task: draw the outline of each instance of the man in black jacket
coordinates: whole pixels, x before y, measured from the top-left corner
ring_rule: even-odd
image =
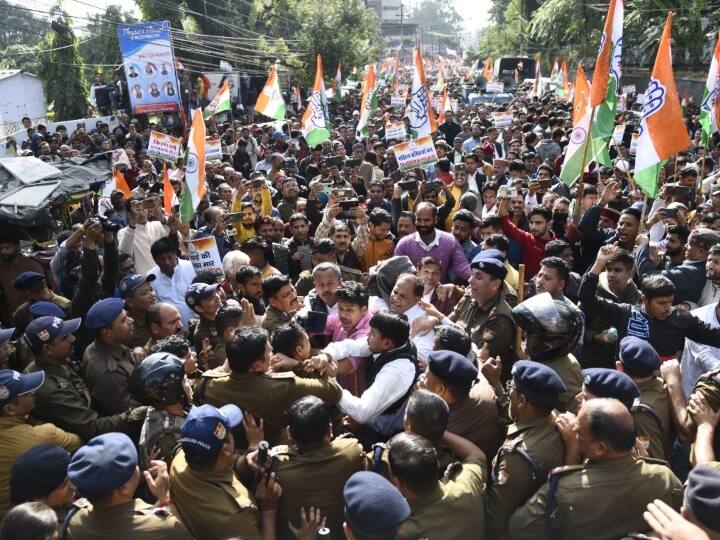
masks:
[[[595,263],[585,275],[579,291],[580,302],[587,314],[600,313],[615,321],[619,340],[630,334],[650,342],[662,359],[674,358],[683,348],[686,337],[700,343],[720,348],[720,328],[712,328],[687,311],[672,307],[677,287],[667,277],[660,275],[647,276],[643,281],[639,306],[618,303],[596,296],[599,275],[604,269],[606,264],[619,247],[611,245],[600,247]]]

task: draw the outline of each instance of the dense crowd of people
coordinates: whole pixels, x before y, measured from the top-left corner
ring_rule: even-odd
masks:
[[[4,227],[0,235],[0,494],[0,539],[195,538],[503,539],[578,538],[615,539],[643,533],[674,539],[720,538],[720,304],[720,150],[715,140],[709,149],[699,145],[696,108],[686,108],[687,126],[695,144],[662,167],[659,197],[649,201],[635,183],[631,136],[638,123],[631,101],[616,122],[627,126],[623,141],[611,146],[612,167],[595,164],[571,187],[558,178],[572,127],[572,105],[549,92],[538,98],[519,90],[509,105],[458,103],[433,133],[438,160],[425,167],[401,171],[385,132],[386,123],[405,119],[385,93],[364,137],[357,134],[359,95],[353,91],[331,107],[331,139],[308,148],[297,116],[280,123],[256,124],[251,118],[207,123],[222,139],[223,158],[205,164],[207,193],[188,224],[179,218],[183,184],[182,159],[169,178],[178,206],[164,210],[162,163],[146,155],[149,131],[183,134],[177,118],[122,117],[112,133],[105,124],[49,133],[46,127],[27,125],[29,138],[17,151],[53,161],[125,150],[129,164],[116,164],[132,194],[87,195],[55,232],[58,247],[47,265],[24,251],[25,232]],[[187,240],[214,237],[224,272],[198,271],[189,257]],[[495,112],[512,112],[512,125],[496,127]]]

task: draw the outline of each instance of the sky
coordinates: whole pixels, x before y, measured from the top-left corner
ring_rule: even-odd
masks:
[[[491,0],[454,0],[455,7],[463,19],[464,32],[474,32],[490,23],[488,12],[491,4]],[[114,4],[119,5],[125,10],[139,16],[139,10],[133,0],[63,0],[63,8],[72,16],[85,17],[90,13],[103,12],[106,6]],[[47,10],[56,2],[53,0],[35,0],[32,4],[32,9]],[[20,5],[27,5],[26,0],[8,0],[12,3]],[[407,5],[411,5],[419,0],[402,0]],[[84,23],[83,19],[77,19],[76,23],[80,26]]]

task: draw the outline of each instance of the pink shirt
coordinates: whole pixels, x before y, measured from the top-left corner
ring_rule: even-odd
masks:
[[[370,330],[369,322],[372,314],[368,312],[349,333],[344,330],[341,323],[337,311],[328,316],[325,333],[332,335],[334,341],[340,341],[346,339],[357,339],[368,335]],[[341,386],[349,391],[356,396],[360,396],[366,388],[366,382],[365,382],[367,358],[361,357],[347,357],[352,366],[352,372],[337,376],[337,381]]]

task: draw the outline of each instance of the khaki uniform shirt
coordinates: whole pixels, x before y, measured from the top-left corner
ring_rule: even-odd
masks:
[[[247,489],[229,467],[225,472],[203,471],[196,471],[190,468],[185,459],[184,453],[181,449],[174,458],[169,472],[171,484],[171,498],[182,521],[196,538],[204,540],[225,540],[229,538],[238,538],[261,539],[259,510]]]
[[[134,313],[128,311],[128,315],[132,316],[133,322],[133,329],[130,341],[127,346],[132,350],[136,347],[144,347],[151,338],[148,322],[144,318]]]
[[[480,348],[487,342],[491,356],[500,356],[503,364],[510,366],[515,360],[514,344],[515,328],[510,307],[500,294],[483,305],[479,305],[468,292],[462,297],[448,318],[468,332],[473,342]]]
[[[525,503],[546,480],[550,471],[564,463],[564,444],[560,435],[556,428],[554,414],[546,417],[516,422],[508,428],[507,438],[493,461],[491,481],[487,490],[485,506],[487,526],[487,538],[496,538],[506,533],[507,524],[512,513]]]
[[[205,369],[214,369],[222,365],[225,361],[224,348],[221,353],[218,351],[221,339],[216,329],[215,322],[202,317],[193,335],[193,345],[196,351],[202,351],[202,344],[204,339],[208,339],[212,352],[209,357],[205,359],[206,362]]]
[[[204,372],[201,378],[196,380],[195,389],[195,399],[201,403],[208,403],[217,407],[230,403],[237,405],[243,411],[263,419],[266,440],[271,444],[277,444],[279,440],[279,432],[287,426],[286,412],[292,403],[302,397],[313,395],[330,404],[335,404],[341,399],[342,389],[336,382],[326,379],[298,378],[292,372],[272,374],[229,373],[218,371]],[[247,446],[244,434],[239,430],[236,435],[237,448],[243,448]]]
[[[43,444],[51,444],[60,446],[72,453],[82,445],[82,440],[77,435],[64,431],[49,423],[37,425],[32,425],[24,417],[11,417],[1,416],[0,421],[0,519],[11,508],[10,497],[10,474],[12,466],[17,458],[35,446]]]
[[[66,365],[49,362],[43,359],[37,359],[26,368],[25,372],[30,373],[45,370],[45,383],[35,392],[35,406],[31,414],[33,418],[54,424],[63,429],[77,434],[85,441],[99,434],[110,432],[127,432],[131,418],[129,411],[111,416],[100,416],[95,410],[90,407],[90,394],[82,379]]]
[[[693,389],[693,393],[698,392],[707,400],[710,407],[715,411],[720,410],[720,369],[712,372],[702,375]],[[688,412],[685,427],[694,437],[697,431],[697,426],[694,420],[692,413]],[[716,429],[714,433],[713,445],[716,455],[720,455],[720,429]]]
[[[671,417],[671,405],[666,385],[662,379],[656,377],[651,380],[637,383],[640,393],[639,403],[651,408],[655,412],[656,416],[640,407],[633,407],[633,416],[639,437],[645,444],[650,457],[666,461],[670,458],[674,436]]]
[[[128,390],[129,379],[136,366],[136,363],[129,348],[125,346],[112,346],[97,339],[88,346],[83,355],[83,377],[91,394],[93,406],[98,412],[108,415],[117,414],[128,410],[132,403],[132,397]]]
[[[92,508],[88,503],[71,518],[67,532],[68,540],[126,539],[141,540],[191,540],[192,537],[184,525],[165,508],[156,508],[139,499],[135,499],[116,506],[105,508]]]
[[[408,540],[426,538],[430,540],[448,540],[461,539],[474,540],[481,538],[485,523],[483,507],[483,496],[486,478],[486,462],[484,456],[470,456],[462,464],[456,463],[449,468],[445,479],[439,483],[433,492],[414,500],[408,501],[412,512],[410,518],[402,524],[398,535],[403,539]]]
[[[359,441],[353,438],[337,438],[331,442],[308,448],[300,448],[283,445],[273,448],[270,453],[280,459],[277,468],[277,476],[282,486],[283,492],[278,512],[279,538],[294,538],[285,525],[289,521],[296,527],[300,527],[300,508],[319,508],[323,516],[327,518],[326,526],[339,538],[345,538],[342,534],[342,524],[344,520],[343,488],[350,476],[356,472],[366,469],[367,460]]]
[[[494,456],[499,447],[505,431],[505,422],[500,416],[497,402],[493,388],[488,383],[481,375],[479,379],[472,388],[468,396],[449,405],[450,413],[447,430],[469,440],[482,449],[486,456]]]
[[[274,306],[269,305],[266,310],[261,323],[261,327],[266,330],[271,334],[280,326],[291,321],[291,316],[278,310]]]
[[[593,462],[587,461],[584,465],[564,467],[553,471],[550,478],[529,501],[514,513],[510,520],[508,529],[512,540],[561,538],[565,540],[606,540],[622,538],[629,533],[647,531],[649,527],[643,518],[647,505],[655,499],[660,499],[678,512],[682,504],[683,486],[666,464],[649,459],[636,459],[628,455],[622,458]],[[548,504],[552,505],[549,514],[549,526],[546,527],[546,512]],[[553,494],[548,495],[552,481],[557,483]]]
[[[582,371],[579,363],[571,353],[563,356],[551,359],[550,361],[543,361],[542,363],[554,370],[566,386],[566,391],[559,396],[559,401],[558,410],[576,413],[578,405],[574,397],[582,390],[583,380]]]

